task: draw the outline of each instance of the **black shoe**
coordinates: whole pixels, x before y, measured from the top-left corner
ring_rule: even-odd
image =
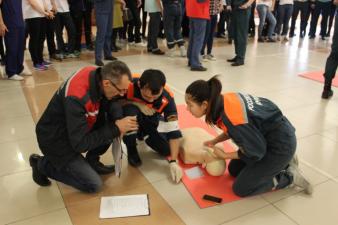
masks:
[[[276,41],[276,40],[272,38],[269,38],[265,41],[271,43],[277,42]]]
[[[38,160],[43,157],[36,154],[32,154],[31,156],[30,154],[29,161],[30,165],[32,168],[32,177],[35,183],[41,186],[50,186],[51,184],[51,182],[48,178],[48,177],[39,172],[38,167]]]
[[[94,51],[94,48],[92,44],[88,45],[87,45],[86,49],[89,51]]]
[[[157,49],[153,51],[152,50],[152,54],[159,55],[163,55],[166,53],[160,50],[161,49]]]
[[[127,146],[128,156],[128,162],[131,166],[136,167],[138,167],[142,165],[142,162],[139,156],[136,146],[131,146],[133,147]]]
[[[89,164],[98,174],[102,175],[109,174],[115,171],[115,169],[114,165],[105,165],[99,161],[94,160],[90,160],[86,159]]]
[[[100,66],[100,67],[105,65],[104,64],[102,61],[103,60],[96,60],[95,63],[95,65]]]
[[[228,44],[232,44],[232,40],[233,41],[230,37],[228,40]]]
[[[326,36],[321,36],[321,40],[326,40],[325,37]]]
[[[315,37],[315,35],[309,35],[309,39],[314,39]]]
[[[59,55],[55,54],[53,54],[49,56],[51,61],[52,60],[62,61],[62,59]]]
[[[204,66],[201,66],[197,67],[193,67],[189,70],[194,71],[201,71],[199,72],[207,71],[207,68],[203,67]]]
[[[112,56],[107,56],[109,57],[104,57],[104,59],[109,61],[113,61],[117,60],[117,58]]]
[[[266,41],[261,37],[259,39],[258,37],[258,42],[263,43]]]
[[[333,91],[331,89],[327,90],[329,89],[324,89],[322,93],[322,99],[328,99],[333,96]]]
[[[236,62],[237,58],[237,56],[231,59],[228,59],[227,62],[231,63]]]
[[[301,32],[300,34],[300,38],[304,38],[304,33]]]
[[[230,65],[233,66],[240,66],[244,65],[244,62],[238,61],[235,62]]]

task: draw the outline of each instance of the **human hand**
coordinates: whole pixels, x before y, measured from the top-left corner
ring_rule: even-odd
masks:
[[[214,147],[215,145],[216,144],[214,139],[207,141],[203,143],[204,146],[209,147]]]
[[[227,5],[226,8],[226,10],[231,11],[232,11],[232,7],[229,5]]]
[[[242,9],[246,9],[250,6],[249,5],[245,3],[245,4],[242,5],[238,8]]]
[[[141,0],[137,0],[137,8],[141,7],[142,3]]]
[[[312,10],[313,9],[315,8],[315,4],[311,4],[310,6]]]
[[[156,111],[153,109],[144,104],[136,102],[132,102],[133,105],[137,106],[144,115],[149,116],[150,116],[154,115]]]
[[[115,121],[115,125],[119,128],[120,132],[123,134],[129,131],[133,131],[138,130],[138,125],[137,121],[136,116],[127,116],[122,119],[118,120]]]
[[[0,36],[4,36],[7,31],[8,33],[8,30],[5,24],[3,23],[1,23],[0,26]]]
[[[334,0],[333,4],[336,5],[338,5],[338,0]]]
[[[173,162],[169,163],[170,170],[172,179],[174,182],[179,183],[182,177],[183,177],[183,173],[182,169],[178,164],[176,160],[175,162]]]

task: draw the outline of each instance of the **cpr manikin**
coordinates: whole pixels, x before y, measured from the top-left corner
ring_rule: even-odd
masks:
[[[205,165],[206,170],[210,175],[214,176],[218,176],[223,175],[226,169],[226,164],[225,160],[219,159],[218,160],[211,149],[203,145],[204,142],[209,140],[213,138],[213,136],[203,129],[197,127],[193,128],[181,129],[183,137],[180,142],[180,157],[185,164],[204,164],[205,160],[206,154],[209,154],[214,160],[210,162]],[[223,148],[221,144],[215,146],[221,148]]]

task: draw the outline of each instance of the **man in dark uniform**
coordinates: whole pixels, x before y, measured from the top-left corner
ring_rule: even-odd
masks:
[[[24,62],[24,49],[25,31],[25,27],[22,10],[22,0],[0,0],[1,7],[0,20],[0,36],[4,36],[6,52],[5,59],[6,72],[8,79],[13,80],[21,80],[25,79],[20,75],[31,75],[31,73],[24,71],[23,60]]]
[[[338,16],[336,16],[335,21],[334,34],[332,39],[332,43],[331,52],[328,58],[327,58],[324,75],[325,80],[324,89],[322,93],[322,98],[325,99],[332,97],[333,93],[332,88],[331,90],[332,81],[334,78],[337,70],[338,62]],[[338,7],[338,0],[334,0],[334,4]],[[338,11],[337,8],[336,11]]]
[[[254,0],[227,0],[227,6],[231,5],[232,13],[231,21],[232,31],[235,47],[235,52],[236,56],[233,58],[226,61],[233,63],[232,66],[239,66],[244,65],[245,56],[247,44],[248,33],[248,29],[251,10],[251,5]]]
[[[128,151],[128,161],[131,166],[137,167],[142,164],[136,145],[136,138],[144,139],[147,145],[163,156],[171,156],[171,161],[176,162],[179,151],[179,139],[182,136],[178,125],[178,119],[176,106],[173,95],[165,85],[166,79],[162,71],[150,69],[143,72],[140,78],[134,78],[128,89],[127,96],[127,100],[131,101],[133,104],[126,105],[123,109],[125,116],[137,116],[137,120],[139,125],[139,130],[135,132],[126,133],[123,139]],[[179,182],[182,176],[182,170],[176,163],[170,163],[170,168],[173,180]]]
[[[108,64],[101,68],[89,67],[85,67],[77,72],[61,85],[51,100],[48,106],[36,126],[36,132],[39,146],[44,156],[40,156],[36,154],[31,155],[29,160],[33,171],[33,179],[39,186],[47,186],[51,184],[48,177],[72,186],[82,191],[91,193],[99,191],[102,186],[102,181],[98,174],[105,174],[113,172],[113,167],[109,167],[102,164],[99,160],[99,155],[104,153],[114,141],[119,141],[120,136],[129,131],[137,129],[136,117],[128,117],[122,118],[122,108],[117,102],[117,97],[125,95],[131,78],[130,70],[124,62],[117,61]],[[86,159],[81,155],[87,151]]]

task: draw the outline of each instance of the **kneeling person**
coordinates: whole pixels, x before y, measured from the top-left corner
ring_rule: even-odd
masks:
[[[144,139],[147,145],[164,157],[171,155],[170,167],[171,169],[173,179],[178,183],[182,176],[182,171],[176,161],[179,150],[179,140],[182,136],[178,124],[177,110],[173,95],[165,85],[166,81],[165,75],[161,71],[150,69],[145,71],[144,71],[140,78],[134,78],[127,91],[127,99],[132,102],[124,107],[124,116],[137,116],[137,121],[139,125],[139,130],[136,132],[130,132],[125,135],[123,139],[128,151],[128,161],[130,165],[136,167],[140,166],[142,162],[139,156],[136,145],[136,138]]]
[[[102,180],[98,174],[108,173],[113,171],[112,167],[105,166],[99,160],[99,155],[102,155],[109,147],[113,141],[118,141],[119,137],[128,131],[137,129],[137,125],[136,118],[129,117],[123,118],[122,106],[117,103],[116,97],[125,95],[126,91],[131,79],[131,74],[127,65],[120,61],[116,61],[106,65],[102,68],[86,67],[80,70],[72,76],[57,90],[36,126],[36,132],[39,146],[44,156],[40,156],[36,154],[31,155],[29,160],[33,171],[33,180],[38,184],[42,186],[47,186],[51,184],[49,178],[62,182],[85,192],[96,192],[102,187]],[[83,157],[81,153],[87,153],[86,158]]]

